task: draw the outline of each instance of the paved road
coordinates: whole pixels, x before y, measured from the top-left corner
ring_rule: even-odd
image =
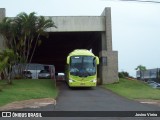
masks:
[[[106,90],[100,87],[92,88],[81,88],[71,89],[63,82],[59,82],[58,85],[60,92],[60,94],[58,98],[57,99],[57,104],[55,108],[54,105],[49,105],[45,107],[42,107],[38,109],[23,109],[23,111],[160,111],[160,107],[153,105],[143,104],[136,101],[134,101],[127,99],[115,94],[108,90]],[[109,119],[118,120],[129,119],[127,118],[101,118],[94,117],[90,118],[83,118],[85,117],[77,118],[72,117],[70,118],[45,118],[48,120],[54,119],[57,120],[82,120],[93,120],[99,119],[97,120],[105,119],[103,120]],[[158,120],[158,118],[137,118],[135,119],[153,120],[157,119]],[[133,120],[136,118],[128,118]],[[32,120],[30,117],[29,119],[25,119],[28,120]]]
[[[74,111],[144,111],[146,110],[151,111],[155,111],[159,110],[160,112],[160,107],[155,106],[151,105],[142,104],[136,101],[133,101],[117,95],[108,90],[104,89],[100,87],[92,88],[94,89],[88,88],[89,89],[84,88],[70,89],[67,85],[63,83],[59,83],[60,93],[60,95],[57,100],[57,105],[55,110]]]

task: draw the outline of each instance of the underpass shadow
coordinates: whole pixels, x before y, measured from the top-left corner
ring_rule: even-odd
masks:
[[[96,87],[69,87],[67,83],[65,82],[67,81],[56,81],[56,86],[61,90],[95,90]]]
[[[96,88],[94,87],[70,87],[67,85],[68,86],[70,90],[94,90]]]

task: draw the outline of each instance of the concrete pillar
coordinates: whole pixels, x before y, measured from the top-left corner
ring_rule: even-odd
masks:
[[[111,20],[111,8],[105,8],[104,12],[103,10],[102,16],[105,16],[105,28],[106,28],[105,32],[102,32],[101,37],[101,49],[99,53],[100,60],[99,73],[100,77],[102,81],[102,84],[111,83],[117,82],[119,80],[118,75],[118,52],[116,51],[112,51],[112,37]]]
[[[3,19],[4,17],[5,19],[5,8],[0,8],[0,23]],[[4,41],[4,40],[1,34],[0,35],[0,49],[4,49],[5,48]]]
[[[0,22],[5,16],[5,8],[0,8]]]
[[[107,49],[106,47],[107,51],[112,51],[112,32],[111,19],[111,8],[107,7],[108,8],[105,8],[101,16],[105,16],[105,35],[106,39],[105,37],[106,41],[106,45]]]

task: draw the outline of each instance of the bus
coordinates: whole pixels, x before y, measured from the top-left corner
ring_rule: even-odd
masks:
[[[93,54],[93,53],[88,50],[84,49],[77,49],[73,51],[67,56],[67,63],[65,73],[66,77],[66,81],[70,88],[71,87],[93,87],[97,85],[97,66],[99,63],[99,58]]]

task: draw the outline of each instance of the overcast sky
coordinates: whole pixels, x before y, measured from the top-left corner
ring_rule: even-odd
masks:
[[[38,14],[36,15],[51,16],[100,16],[105,7],[111,7],[112,15],[112,31],[113,45],[113,49],[118,51],[119,63],[119,71],[127,71],[130,75],[135,76],[135,70],[136,66],[141,65],[139,64],[146,66],[148,69],[160,67],[160,9],[160,3],[155,3],[133,2],[124,2],[116,0],[12,0],[14,1],[8,0],[0,0],[0,8],[6,8],[6,16],[11,17],[15,17],[18,13],[23,12],[29,13],[34,11]]]

